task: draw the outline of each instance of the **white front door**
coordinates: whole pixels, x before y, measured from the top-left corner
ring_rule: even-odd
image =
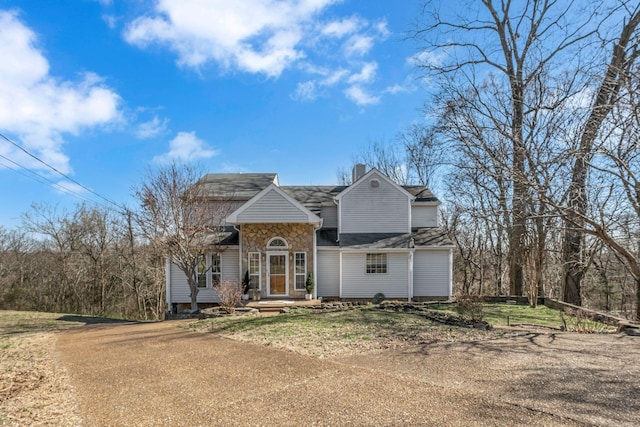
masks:
[[[285,252],[270,252],[268,255],[267,285],[268,291],[268,296],[284,296],[288,295],[288,254]]]

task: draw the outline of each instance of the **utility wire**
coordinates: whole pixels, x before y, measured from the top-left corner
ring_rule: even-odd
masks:
[[[101,195],[80,183],[76,180],[63,173],[56,168],[50,165],[33,154],[15,142],[4,135],[5,134],[0,133],[0,137],[16,147],[40,163],[44,165],[69,181],[77,185],[85,190],[90,193],[96,196],[110,204],[117,207],[119,209],[123,209],[120,205],[113,201]],[[65,189],[65,191],[70,191],[72,190]]]
[[[0,153],[0,158],[2,158],[21,169],[18,169],[6,164],[2,165],[18,173],[27,178],[32,179],[37,182],[46,185],[46,181],[47,182],[56,187],[61,191],[69,194],[79,199],[84,201],[95,202],[95,201],[86,197],[80,193],[76,192],[57,183],[43,175],[36,172],[20,164],[1,154]],[[31,175],[25,173],[20,170],[23,169],[31,174]]]

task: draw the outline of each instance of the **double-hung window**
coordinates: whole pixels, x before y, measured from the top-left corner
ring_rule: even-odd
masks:
[[[374,253],[372,254],[366,254],[366,274],[387,274],[387,254],[381,253]]]
[[[260,289],[260,252],[250,252],[248,255],[249,272],[250,284],[252,289]]]
[[[208,255],[202,254],[198,256],[196,268],[196,279],[198,288],[205,288],[217,285],[221,279],[221,257],[219,253],[213,253],[215,254]]]
[[[213,287],[220,283],[221,277],[221,257],[219,253],[215,253],[211,255],[211,281]]]
[[[206,288],[207,284],[207,258],[205,254],[200,254],[197,258],[196,272],[197,288]]]
[[[295,252],[295,290],[305,290],[306,266],[306,252]]]

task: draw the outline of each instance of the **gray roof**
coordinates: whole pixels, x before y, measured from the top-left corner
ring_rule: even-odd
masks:
[[[333,198],[348,187],[344,186],[282,186],[280,188],[315,214],[319,214],[323,203],[329,203],[333,204]]]
[[[276,181],[277,174],[273,173],[236,173],[232,174],[208,174],[199,180],[202,185],[207,197],[219,199],[220,198],[236,200],[248,200]]]
[[[277,181],[277,174],[273,173],[226,173],[224,174],[206,174],[200,181],[203,185],[205,196],[212,198],[222,198],[236,200],[249,200],[269,185]],[[334,198],[349,186],[326,185],[324,186],[281,186],[280,188],[307,208],[316,214],[320,212],[320,208],[323,203],[332,203]],[[438,201],[434,194],[423,186],[410,185],[401,187],[415,197],[418,202]]]
[[[404,189],[416,198],[415,200],[419,202],[423,202],[438,201],[437,197],[433,194],[430,190],[423,186],[403,186]]]
[[[239,234],[237,230],[232,226],[226,226],[221,229],[207,233],[204,237],[204,242],[203,242],[206,247],[223,246],[235,246],[239,245]]]
[[[325,247],[329,246],[336,247],[338,246],[338,234],[336,228],[322,228],[317,231],[316,245],[320,247]]]
[[[433,247],[452,246],[453,242],[448,237],[445,231],[439,228],[422,228],[415,229],[410,233],[399,234],[395,233],[340,233],[339,244],[341,248],[362,249],[369,249],[373,250],[378,249],[407,248],[425,246]]]

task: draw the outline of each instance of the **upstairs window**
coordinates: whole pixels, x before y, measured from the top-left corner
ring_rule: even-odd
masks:
[[[366,254],[366,274],[387,274],[387,254],[381,253],[375,253],[373,254]]]

